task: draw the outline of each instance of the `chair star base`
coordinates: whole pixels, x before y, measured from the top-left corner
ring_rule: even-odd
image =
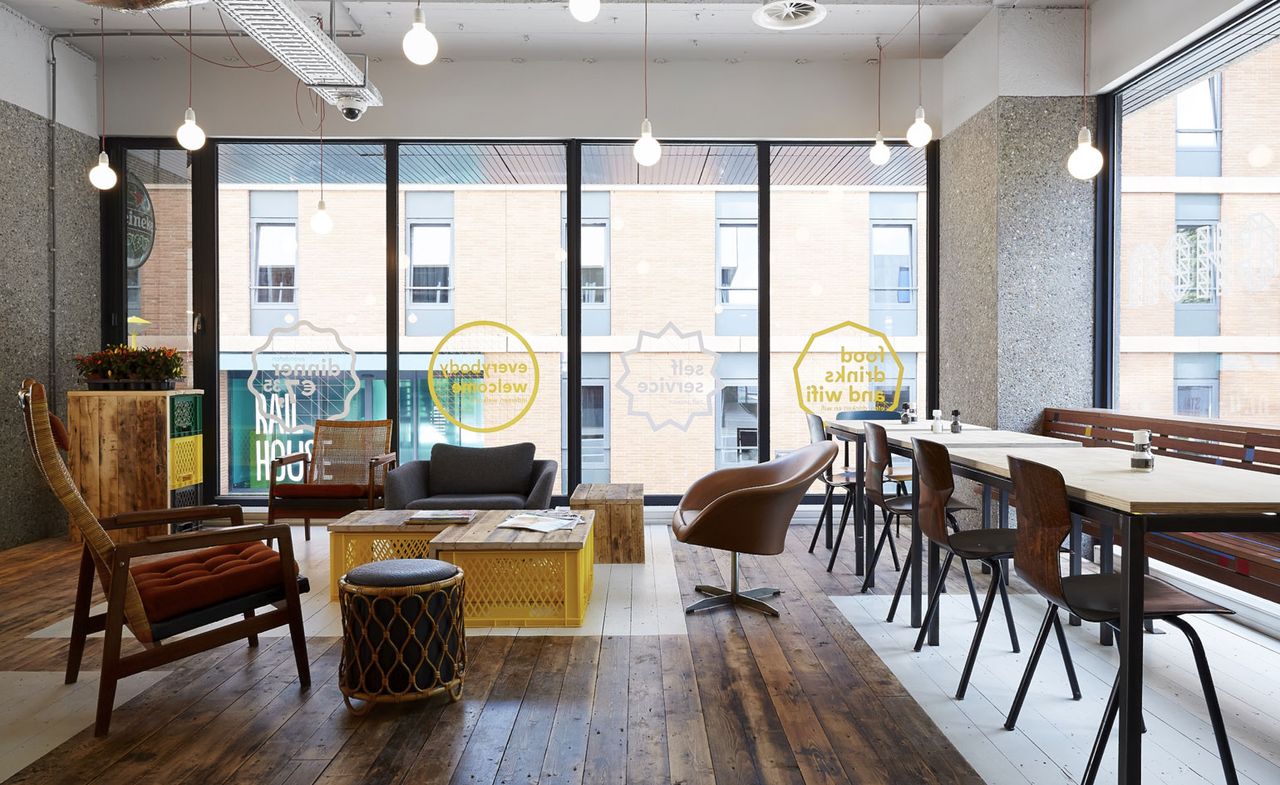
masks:
[[[697,592],[708,596],[691,604],[685,608],[686,615],[697,611],[724,606],[737,605],[776,617],[780,615],[778,610],[763,600],[763,598],[781,595],[781,589],[770,587],[761,587],[742,591],[738,591],[710,585],[698,585],[694,588]]]

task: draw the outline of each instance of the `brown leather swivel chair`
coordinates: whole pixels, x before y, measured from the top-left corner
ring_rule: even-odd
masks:
[[[833,442],[825,441],[818,444],[812,444],[769,462],[715,471],[694,482],[682,498],[673,516],[672,529],[679,542],[731,551],[731,586],[727,588],[705,585],[696,585],[696,591],[709,596],[686,607],[686,613],[724,605],[740,605],[777,617],[779,612],[761,598],[780,595],[780,589],[764,587],[739,591],[737,554],[777,555],[784,550],[786,536],[792,517],[812,482],[828,467],[840,450]]]

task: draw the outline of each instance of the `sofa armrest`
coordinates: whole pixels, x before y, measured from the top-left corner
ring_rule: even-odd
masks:
[[[386,474],[385,501],[385,509],[407,509],[410,503],[428,496],[429,461],[421,460],[404,463]]]
[[[558,466],[556,461],[548,460],[534,460],[532,473],[533,483],[525,505],[526,509],[546,509],[550,507]]]

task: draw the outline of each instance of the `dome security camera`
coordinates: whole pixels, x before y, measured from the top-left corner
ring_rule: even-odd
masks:
[[[360,97],[353,95],[340,95],[336,103],[336,107],[344,118],[350,122],[358,121],[364,114],[367,108],[367,102]]]

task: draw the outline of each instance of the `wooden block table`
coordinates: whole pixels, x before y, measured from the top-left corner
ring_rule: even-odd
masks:
[[[600,563],[641,563],[645,562],[643,492],[643,484],[580,484],[573,493],[570,502],[570,508],[595,512],[594,535],[595,562]]]
[[[328,525],[330,544],[330,598],[336,600],[338,596],[338,579],[353,568],[373,561],[406,558],[423,558],[428,556],[430,541],[448,527],[462,528],[457,524],[438,523],[416,524],[405,523],[415,512],[411,510],[393,510],[377,509],[355,511]]]
[[[512,627],[581,627],[593,587],[593,511],[585,510],[580,513],[586,520],[572,529],[546,533],[498,527],[513,511],[486,511],[470,524],[446,528],[430,541],[429,557],[457,564],[465,574],[465,616],[467,626]]]

